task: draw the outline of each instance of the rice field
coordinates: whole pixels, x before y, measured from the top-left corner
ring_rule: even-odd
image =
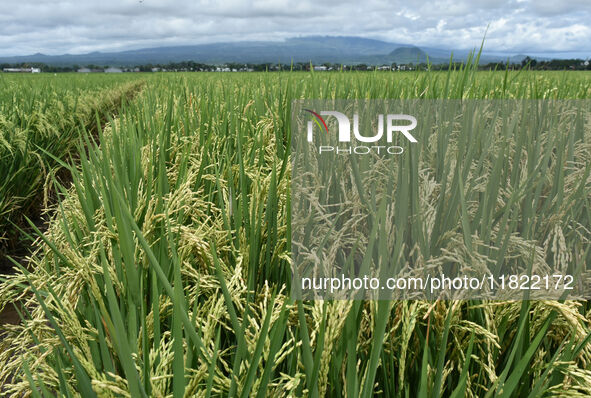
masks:
[[[138,90],[138,83],[129,78],[123,79],[114,77],[63,75],[34,77],[17,75],[0,78],[0,172],[3,177],[0,187],[0,264],[6,263],[4,255],[7,249],[13,249],[20,244],[18,227],[25,227],[24,217],[40,220],[43,208],[47,206],[51,193],[43,188],[48,188],[47,179],[51,173],[59,175],[59,164],[52,158],[66,159],[75,154],[75,148],[81,136],[80,131],[92,131],[100,118],[115,111],[123,100]]]
[[[1,172],[8,177],[25,168],[16,187],[35,187],[25,194],[0,193],[1,225],[11,225],[13,211],[23,220],[19,239],[35,240],[28,263],[0,279],[0,309],[15,303],[22,322],[0,326],[0,389],[5,396],[126,397],[301,397],[444,397],[591,396],[591,308],[586,301],[345,301],[297,301],[291,295],[290,108],[295,99],[591,99],[591,75],[585,72],[479,72],[471,65],[452,72],[393,73],[389,72],[140,74],[108,81],[63,78],[51,84],[36,76],[0,76],[0,152],[0,159],[11,159],[17,136],[35,143],[29,159]],[[557,215],[567,217],[574,207],[583,231],[591,229],[591,181],[587,172],[581,183],[560,197],[573,205]],[[41,201],[44,192],[54,192],[55,199],[44,204],[43,211],[50,218],[42,232],[15,200]],[[462,247],[470,238],[465,232],[477,213],[460,212],[453,222],[442,224]],[[66,148],[37,145],[29,120],[44,119],[54,143],[66,133]],[[583,170],[589,169],[591,132],[588,125],[572,147]],[[71,101],[61,101],[63,91],[75,98],[93,98],[79,117]],[[130,101],[113,101],[109,94],[126,90],[138,91]],[[589,257],[589,237],[582,231],[576,253]],[[526,210],[533,220],[549,217],[550,209]],[[550,172],[537,174],[540,188],[552,183]],[[472,208],[473,197],[456,198],[458,208]],[[527,151],[507,151],[507,156],[524,156],[515,163],[527,162]],[[533,233],[527,242],[544,250],[544,243]],[[41,112],[31,103],[52,103]],[[479,166],[477,153],[469,161]],[[97,109],[103,112],[96,123]]]

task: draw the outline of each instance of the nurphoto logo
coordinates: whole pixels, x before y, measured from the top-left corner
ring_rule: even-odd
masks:
[[[351,133],[351,123],[350,119],[346,114],[336,111],[322,111],[318,112],[308,109],[303,109],[312,115],[312,120],[307,121],[307,141],[311,143],[314,142],[314,124],[318,127],[320,131],[325,134],[329,134],[329,128],[326,121],[322,116],[331,116],[336,119],[338,127],[338,142],[344,146],[324,145],[319,145],[317,148],[319,154],[331,152],[339,154],[355,154],[362,155],[372,153],[398,155],[404,153],[404,148],[397,145],[391,145],[394,141],[395,134],[400,134],[411,143],[418,143],[417,139],[409,132],[417,127],[417,120],[414,116],[403,114],[378,114],[377,131],[372,135],[365,135],[360,132],[359,123],[359,113],[353,114],[353,135],[356,142],[365,143],[378,143],[384,137],[384,129],[386,132],[386,141],[387,145],[351,145],[352,138]],[[405,122],[410,122],[410,124],[405,124]]]

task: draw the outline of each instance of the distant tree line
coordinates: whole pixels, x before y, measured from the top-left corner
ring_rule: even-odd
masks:
[[[542,70],[591,70],[591,63],[589,60],[575,59],[556,59],[539,61],[528,56],[523,59],[520,63],[490,63],[480,66],[481,69],[492,70],[519,69]]]
[[[0,72],[5,68],[40,68],[42,72],[53,73],[72,72],[77,70],[79,68],[76,66],[57,66],[47,65],[43,63],[38,63],[33,62],[29,63],[0,63]]]
[[[234,63],[208,64],[191,61],[183,61],[164,64],[150,64],[136,65],[132,67],[120,67],[125,72],[158,72],[162,71],[211,72],[215,71],[222,72],[280,71],[375,71],[415,71],[432,70],[445,71],[450,69],[457,69],[462,66],[463,62],[455,62],[439,64],[415,63],[374,65],[362,64],[347,65],[334,63],[315,64],[303,62],[298,62],[289,64],[273,63]],[[493,62],[479,65],[479,70],[519,70],[523,69],[536,70],[591,70],[591,61],[579,59],[559,59],[539,61],[526,56],[521,62]],[[0,63],[0,70],[7,68],[40,68],[42,72],[52,73],[75,72],[82,68],[92,71],[103,71],[110,66],[88,65],[55,66],[42,63]]]

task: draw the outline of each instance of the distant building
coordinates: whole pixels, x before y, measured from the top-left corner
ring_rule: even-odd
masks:
[[[77,70],[78,73],[101,73],[105,71],[101,69],[92,69],[84,67]]]
[[[114,67],[110,67],[104,70],[105,73],[122,73],[123,71],[122,69]]]
[[[8,73],[40,73],[42,69],[38,68],[3,68],[3,72]]]
[[[314,71],[326,71],[327,69],[327,67],[325,66],[314,66]]]

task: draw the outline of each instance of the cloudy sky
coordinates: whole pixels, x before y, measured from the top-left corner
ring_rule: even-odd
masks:
[[[2,0],[0,15],[0,56],[33,54],[39,52],[47,54],[82,53],[97,51],[113,51],[165,45],[180,45],[245,40],[274,40],[303,35],[349,35],[380,39],[400,43],[451,49],[470,49],[479,46],[488,24],[488,30],[485,48],[488,52],[503,52],[537,54],[560,52],[586,57],[591,56],[591,0],[434,0],[400,1],[367,0],[361,7],[359,1],[337,0],[322,1],[308,0],[289,1],[281,0],[220,1],[206,0],[188,1],[170,0]]]

